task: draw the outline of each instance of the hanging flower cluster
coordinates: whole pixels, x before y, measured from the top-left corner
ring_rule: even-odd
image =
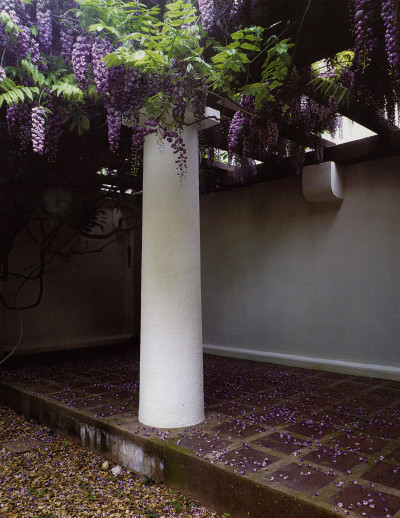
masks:
[[[199,0],[199,9],[201,14],[203,27],[205,30],[209,30],[212,26],[214,22],[214,1],[212,0]]]
[[[32,119],[31,123],[32,131],[32,135],[33,151],[41,155],[42,155],[44,151],[45,139],[46,134],[45,131],[45,109],[41,106],[35,106],[32,110]]]
[[[46,54],[50,54],[52,47],[52,28],[51,11],[48,9],[45,11],[39,8],[38,7],[37,13],[38,37],[39,41],[39,45],[40,51]]]
[[[171,59],[165,70],[155,70],[142,73],[139,68],[126,67],[122,64],[109,65],[104,58],[115,51],[120,42],[112,33],[111,38],[86,30],[79,21],[80,5],[73,0],[51,0],[45,3],[37,0],[28,3],[21,0],[0,0],[0,83],[4,89],[0,91],[0,102],[7,104],[7,123],[11,135],[18,139],[24,149],[28,149],[27,133],[31,135],[31,149],[36,153],[54,160],[66,121],[73,119],[76,128],[85,130],[90,122],[90,111],[86,111],[86,105],[95,105],[97,111],[104,111],[107,124],[110,150],[115,153],[120,149],[121,125],[126,122],[132,129],[132,157],[138,157],[146,134],[156,126],[172,145],[180,171],[184,170],[186,162],[186,153],[183,149],[181,132],[188,101],[192,103],[197,117],[201,118],[204,112],[206,95],[196,89],[204,83],[194,80],[194,74],[187,71],[186,66],[178,59]],[[144,129],[139,126],[139,114],[150,97],[159,96],[161,100],[160,114],[170,110],[177,123],[175,131],[167,128],[164,119],[153,118]],[[201,5],[204,26],[208,28],[212,24],[214,13],[213,0],[209,0]],[[16,70],[23,89],[14,80]],[[70,116],[66,109],[68,102]]]
[[[361,100],[368,104],[373,106],[393,122],[395,118],[395,105],[400,101],[400,4],[398,0],[351,0],[350,19],[354,34],[354,59],[351,67],[346,73],[346,79],[354,100]]]

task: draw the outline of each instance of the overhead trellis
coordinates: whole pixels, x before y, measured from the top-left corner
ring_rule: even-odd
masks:
[[[130,159],[138,164],[145,132],[158,130],[174,143],[182,174],[185,167],[185,152],[180,142],[179,128],[186,105],[194,106],[200,119],[206,98],[210,104],[221,102],[237,111],[236,115],[226,110],[231,126],[229,130],[221,133],[222,145],[239,164],[255,158],[263,160],[290,158],[296,170],[300,170],[306,148],[315,148],[316,160],[321,160],[326,142],[320,138],[326,130],[334,132],[336,128],[336,114],[340,112],[386,136],[394,130],[394,109],[398,96],[399,61],[398,57],[398,0],[362,0],[340,1],[300,0],[288,3],[251,0],[203,0],[193,4],[179,0],[175,2],[103,2],[95,0],[73,0],[31,1],[14,0],[1,2],[0,48],[2,55],[0,74],[0,103],[7,105],[6,118],[10,134],[19,140],[23,148],[54,160],[63,134],[71,129],[80,134],[89,130],[94,118],[101,114],[108,126],[109,147],[113,153],[120,153],[121,120],[130,119],[132,129]],[[137,124],[139,111],[144,108],[153,115],[153,122],[144,129]],[[164,114],[169,110],[174,111],[178,132],[166,126]],[[325,70],[310,66],[322,58],[327,58]],[[338,56],[336,52],[350,50]]]
[[[0,110],[2,171],[0,175],[1,245],[0,255],[3,277],[14,236],[43,211],[43,193],[58,184],[74,192],[71,209],[63,220],[78,231],[93,228],[99,208],[106,197],[113,196],[115,204],[122,203],[127,189],[140,191],[141,152],[146,133],[158,132],[160,139],[171,143],[176,155],[178,174],[181,178],[186,174],[186,151],[181,137],[185,110],[192,109],[198,122],[202,120],[206,103],[221,110],[221,123],[203,136],[204,169],[215,173],[215,162],[223,159],[239,171],[238,178],[252,181],[299,173],[304,162],[331,159],[344,162],[382,153],[398,152],[399,142],[395,113],[400,93],[400,47],[399,0],[233,0],[163,1],[41,0],[0,0]],[[325,132],[334,134],[338,127],[338,114],[343,114],[378,133],[377,137],[360,147],[334,146]],[[139,124],[139,115],[144,111],[149,115],[145,125]],[[23,194],[33,185],[29,197]],[[86,193],[82,202],[82,185]]]

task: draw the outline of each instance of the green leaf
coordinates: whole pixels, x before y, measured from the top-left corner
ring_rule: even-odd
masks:
[[[46,81],[46,79],[44,75],[29,61],[25,59],[24,59],[22,60],[21,61],[21,65],[25,71],[33,80],[36,83],[41,87],[45,85]]]
[[[31,101],[33,101],[33,93],[31,89],[28,87],[24,86],[23,85],[22,90],[27,98]]]
[[[86,116],[82,115],[80,119],[80,122],[84,130],[88,130],[90,126],[90,120]]]
[[[146,52],[143,50],[139,50],[133,54],[133,60],[138,61],[144,59],[146,56]]]
[[[227,59],[227,53],[223,52],[223,53],[218,54],[214,56],[211,58],[214,63],[225,63]]]
[[[238,52],[238,55],[241,59],[242,63],[246,64],[249,63],[250,63],[250,61],[246,54],[241,52]]]
[[[124,61],[122,58],[114,54],[107,54],[106,56],[102,58],[102,61],[105,61],[106,67],[115,66],[121,65]]]
[[[169,20],[169,23],[174,27],[180,27],[182,25],[183,21],[180,19],[176,19],[178,20]]]
[[[238,31],[231,34],[232,39],[242,39],[244,36],[244,32],[242,31]]]
[[[7,91],[13,88],[15,88],[16,85],[14,81],[13,81],[8,77],[7,77],[0,83],[0,87]]]
[[[342,89],[337,99],[339,106],[344,99],[349,93],[349,91],[347,89],[343,88]]]
[[[20,100],[23,102],[24,102],[25,98],[24,94],[21,88],[17,88],[12,92],[16,92],[15,93],[19,99]],[[18,100],[17,101],[18,103]]]
[[[2,94],[8,105],[10,105],[10,106],[14,104],[15,100],[13,100],[13,99],[9,92],[5,92]]]
[[[248,43],[246,42],[243,43],[239,46],[244,49],[253,51],[256,50],[256,46]]]
[[[57,97],[61,96],[69,100],[79,101],[83,101],[84,97],[84,93],[77,85],[73,85],[69,83],[65,82],[60,82],[62,83],[57,84],[52,87],[51,91],[57,91]]]
[[[88,28],[89,31],[94,32],[94,31],[101,32],[105,28],[103,24],[99,23],[91,25]]]

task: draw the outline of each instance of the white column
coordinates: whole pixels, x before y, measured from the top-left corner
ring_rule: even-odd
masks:
[[[188,157],[187,168],[182,186],[178,176],[176,160],[169,143],[163,142],[161,146],[156,134],[147,136],[144,145],[143,198],[142,279],[139,421],[150,426],[167,428],[182,427],[196,424],[204,420],[201,291],[199,207],[198,130],[196,125],[184,127],[183,136]]]

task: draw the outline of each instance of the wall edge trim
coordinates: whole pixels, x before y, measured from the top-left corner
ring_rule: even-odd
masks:
[[[204,344],[203,349],[205,353],[251,360],[256,361],[260,361],[311,369],[328,371],[367,377],[400,381],[400,367],[396,367],[387,365],[380,365],[343,360],[304,356],[248,349],[230,346],[223,346],[208,344]]]
[[[23,344],[15,350],[14,356],[53,352],[95,347],[100,347],[110,345],[122,345],[131,343],[134,338],[131,334],[122,334],[120,335],[114,335],[107,337],[101,337],[90,339],[85,339],[74,341],[69,341],[61,342],[51,341],[43,343],[38,342]],[[0,353],[7,350],[7,345],[0,345]]]

